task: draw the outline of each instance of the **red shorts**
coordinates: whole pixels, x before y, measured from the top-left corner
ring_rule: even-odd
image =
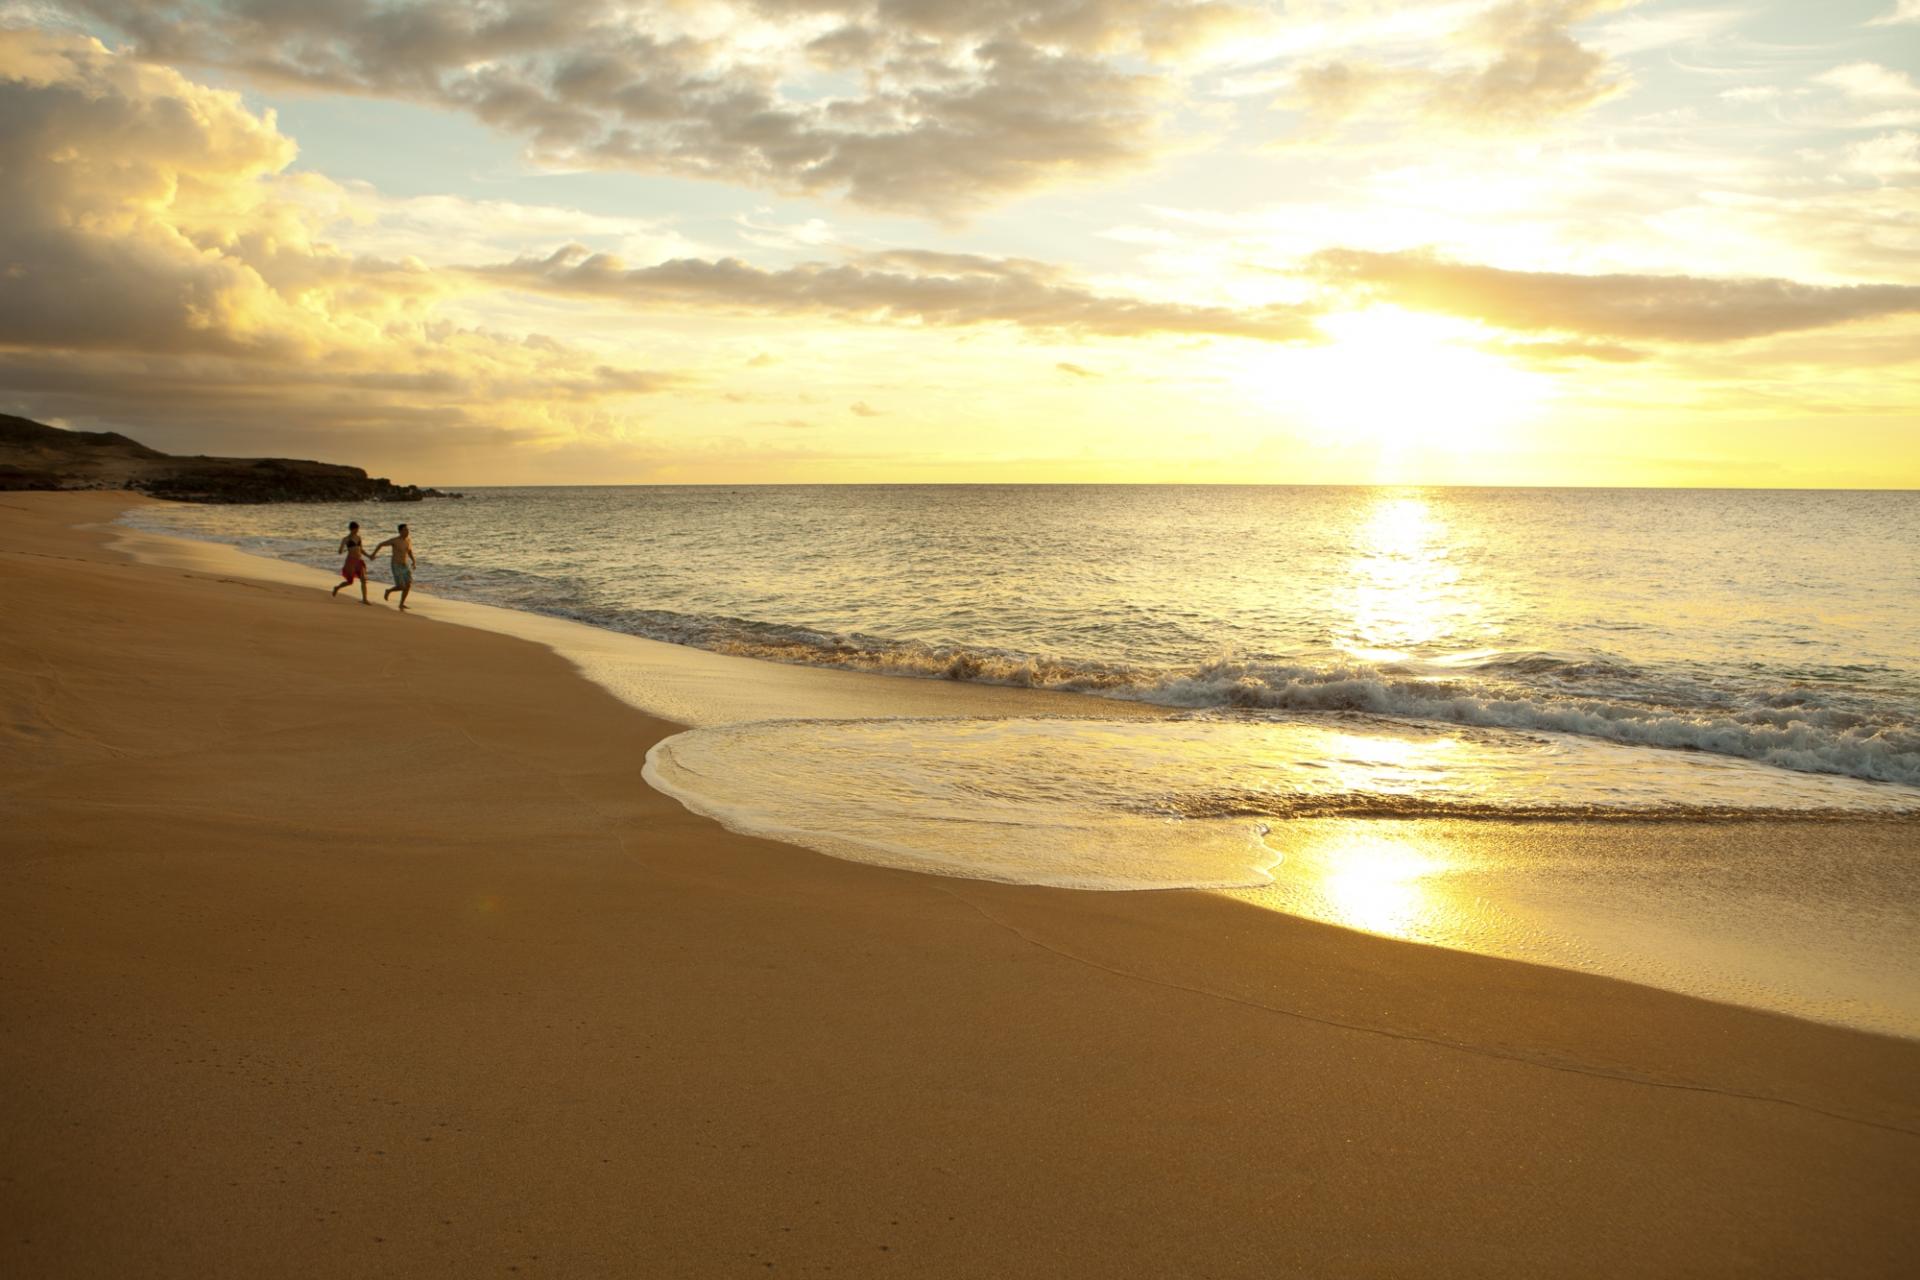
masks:
[[[343,581],[349,583],[357,580],[366,581],[366,567],[365,562],[358,559],[349,559],[345,564],[342,571]]]

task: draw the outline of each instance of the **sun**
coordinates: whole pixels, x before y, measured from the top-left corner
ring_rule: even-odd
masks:
[[[1382,455],[1485,452],[1503,447],[1509,429],[1535,416],[1551,393],[1551,379],[1540,373],[1524,370],[1473,344],[1484,337],[1475,326],[1447,318],[1413,313],[1389,305],[1321,317],[1319,327],[1330,339],[1326,344],[1284,352],[1285,359],[1265,359],[1255,377],[1261,396],[1333,441],[1375,447]]]

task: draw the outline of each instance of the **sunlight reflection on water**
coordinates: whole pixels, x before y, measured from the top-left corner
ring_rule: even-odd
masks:
[[[1455,556],[1455,534],[1429,501],[1417,494],[1379,494],[1356,530],[1344,607],[1351,618],[1335,636],[1340,650],[1368,662],[1398,662],[1420,653],[1454,648],[1459,637],[1490,638],[1485,628],[1487,584],[1465,574]]]
[[[1435,881],[1450,865],[1432,853],[1382,834],[1358,835],[1338,847],[1319,864],[1316,893],[1323,909],[1318,912],[1301,912],[1335,923],[1371,932],[1416,939],[1433,935],[1446,911]],[[1308,870],[1297,862],[1283,873],[1291,882]]]
[[[1235,896],[1295,916],[1408,941],[1587,971],[1721,1000],[1906,1036],[1920,1035],[1920,877],[1912,858],[1917,829],[1909,823],[1875,828],[1843,823],[1772,824],[1404,823],[1377,820],[1313,819],[1277,826],[1267,840],[1283,854],[1270,885],[1235,892]]]
[[[1913,807],[1920,779],[1920,598],[1894,567],[1916,563],[1920,514],[1911,495],[1367,490],[879,488],[495,491],[421,511],[430,595],[459,593],[709,649],[788,662],[1075,690],[1160,705],[1151,723],[1094,710],[1070,724],[1042,718],[766,721],[765,716],[932,715],[909,693],[876,693],[851,714],[793,701],[751,707],[661,744],[652,776],[701,812],[850,858],[986,878],[1099,888],[1274,884],[1255,895],[1296,914],[1373,932],[1720,991],[1771,983],[1755,1002],[1791,1008],[1800,977],[1774,973],[1788,931],[1811,973],[1843,953],[1860,992],[1899,978],[1916,994],[1913,859],[1857,863],[1838,837],[1809,880],[1809,859],[1672,858],[1665,850],[1725,817],[1807,810],[1887,813]],[[1428,823],[1355,822],[1357,816],[1608,819],[1651,812],[1674,821],[1621,857],[1605,834],[1578,848],[1549,833],[1485,859],[1474,840],[1422,843]],[[300,560],[332,555],[315,531],[360,511],[192,508],[152,517]]]

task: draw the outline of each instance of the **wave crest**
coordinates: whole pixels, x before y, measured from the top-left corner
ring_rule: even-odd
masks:
[[[1263,710],[1359,711],[1377,715],[1434,720],[1486,728],[1562,732],[1624,744],[1705,751],[1798,770],[1920,786],[1920,734],[1911,723],[1868,711],[1826,706],[1799,696],[1788,706],[1771,705],[1764,695],[1717,708],[1634,701],[1622,696],[1569,696],[1554,689],[1477,688],[1463,681],[1395,678],[1378,671],[1311,668],[1220,662],[1146,692],[1148,699],[1195,707],[1222,705]]]
[[[983,647],[935,644],[720,615],[610,608],[591,602],[576,583],[519,570],[448,567],[435,584],[451,595],[562,617],[638,636],[761,660],[907,676],[1072,692],[1186,708],[1261,713],[1345,711],[1506,731],[1552,731],[1626,745],[1702,751],[1799,771],[1920,787],[1920,714],[1906,696],[1875,697],[1836,684],[1836,677],[1890,676],[1884,668],[1852,667],[1809,671],[1804,679],[1714,679],[1668,669],[1655,671],[1610,654],[1532,650],[1489,650],[1379,664],[1305,662],[1231,656],[1185,668],[1057,657]],[[296,560],[311,557],[312,544],[281,539],[229,539],[249,550]]]
[[[1254,712],[1349,711],[1494,729],[1560,732],[1622,744],[1708,752],[1803,771],[1920,787],[1920,728],[1882,709],[1837,705],[1823,690],[1801,687],[1747,690],[1681,688],[1618,661],[1552,654],[1497,654],[1473,666],[1450,666],[1431,676],[1392,666],[1316,666],[1225,658],[1183,671],[801,632],[788,629],[781,635],[710,634],[704,647],[758,659],[1091,694],[1193,709],[1235,709]]]
[[[1920,816],[1920,798],[1910,807],[1881,809],[1864,808],[1667,804],[1612,804],[1492,802],[1359,791],[1338,793],[1302,794],[1267,791],[1248,791],[1169,795],[1136,810],[1146,816],[1187,819],[1269,819],[1284,821],[1328,818],[1564,821],[1573,822],[1879,821]]]

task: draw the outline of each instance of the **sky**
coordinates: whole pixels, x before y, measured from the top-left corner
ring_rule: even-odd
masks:
[[[1144,482],[1920,487],[1920,0],[1290,0],[480,0],[0,0],[0,410],[82,430],[114,429],[171,452],[316,457],[415,483]]]

